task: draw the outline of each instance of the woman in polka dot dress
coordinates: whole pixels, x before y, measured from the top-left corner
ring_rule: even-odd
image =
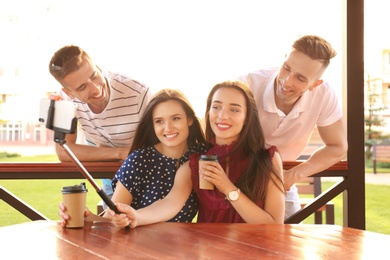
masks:
[[[284,220],[284,192],[282,174],[282,160],[275,146],[266,146],[265,140],[260,124],[253,94],[249,87],[241,81],[226,81],[214,86],[208,97],[205,119],[207,119],[205,132],[206,138],[212,145],[205,154],[217,154],[219,162],[211,161],[206,161],[204,166],[198,167],[199,154],[193,154],[188,161],[177,172],[174,186],[169,194],[162,200],[158,201],[147,207],[137,210],[124,204],[116,204],[119,210],[123,214],[115,215],[113,211],[109,210],[113,223],[120,228],[130,224],[132,228],[143,225],[164,221],[177,213],[188,195],[194,189],[197,194],[199,202],[198,222],[251,223],[261,224],[270,223],[282,224]],[[213,190],[199,189],[199,178],[203,178],[215,185]]]
[[[122,164],[113,179],[112,184],[114,191],[112,199],[114,203],[121,203],[129,205],[136,209],[141,209],[165,197],[173,187],[176,173],[180,166],[187,162],[192,154],[206,152],[207,146],[201,124],[188,100],[181,91],[170,89],[164,89],[156,93],[150,101],[140,121],[136,131],[132,147],[127,158]],[[197,213],[198,209],[198,200],[196,195],[192,190],[182,202],[179,212],[166,221],[179,222],[191,222]],[[66,227],[66,222],[69,217],[60,203],[59,215],[62,219],[62,226]],[[92,220],[98,220],[95,215],[86,209],[85,216]],[[112,217],[106,212],[103,216],[108,219]]]

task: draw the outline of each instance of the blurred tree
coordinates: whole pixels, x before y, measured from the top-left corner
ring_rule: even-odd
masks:
[[[371,79],[370,74],[367,74],[366,85],[366,96],[367,102],[365,108],[366,111],[365,116],[365,123],[366,131],[365,129],[366,138],[365,142],[366,152],[365,150],[366,159],[371,159],[373,151],[372,147],[384,139],[388,138],[389,136],[382,135],[382,128],[385,124],[385,123],[380,112],[387,109],[387,107],[383,105],[382,99],[382,95],[378,94],[377,83],[382,81],[382,79],[378,78]]]

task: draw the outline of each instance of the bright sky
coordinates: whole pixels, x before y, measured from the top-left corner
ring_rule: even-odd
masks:
[[[318,34],[331,42],[339,54],[333,60],[325,76],[341,94],[342,58],[342,0],[275,0],[271,1],[247,0],[202,0],[194,1],[172,0],[81,0],[16,0],[10,1],[0,0],[0,26],[12,24],[11,28],[1,28],[2,34],[8,37],[2,37],[0,52],[0,67],[20,67],[25,77],[19,83],[12,82],[7,86],[16,85],[13,89],[22,88],[26,93],[40,95],[40,91],[59,89],[58,83],[52,79],[47,70],[48,63],[53,53],[62,46],[68,44],[78,45],[85,49],[102,69],[118,71],[150,86],[154,91],[163,88],[178,88],[184,91],[196,109],[199,116],[203,116],[206,96],[213,85],[221,81],[233,78],[260,68],[280,65],[287,49],[297,36],[303,34]],[[10,13],[18,15],[18,23],[7,23]],[[374,5],[383,0],[367,1]],[[387,10],[378,7],[378,12]]]
[[[279,1],[268,1],[266,6],[255,0],[219,0],[181,1],[177,0],[159,1],[114,1],[103,2],[110,3],[98,8],[99,4],[93,4],[93,9],[86,1],[72,17],[80,17],[80,19],[72,19],[71,28],[77,28],[78,33],[70,33],[66,39],[57,35],[54,45],[60,46],[67,43],[75,43],[84,46],[103,68],[119,70],[149,85],[152,89],[171,88],[179,88],[185,92],[196,109],[199,116],[203,116],[206,97],[210,88],[217,83],[263,67],[276,66],[280,64],[289,45],[299,34],[316,33],[328,38],[337,46],[341,47],[341,27],[337,29],[324,26],[324,19],[317,19],[317,14],[308,10],[317,8],[314,0],[299,1],[304,8],[297,8],[297,4],[287,0]],[[62,6],[52,11],[64,14],[72,12],[72,7],[66,8]],[[331,0],[327,6],[331,11],[332,2],[338,6],[332,10],[341,10],[340,0]],[[81,16],[87,21],[80,26]],[[68,25],[62,25],[65,32]],[[292,9],[298,9],[293,14]]]

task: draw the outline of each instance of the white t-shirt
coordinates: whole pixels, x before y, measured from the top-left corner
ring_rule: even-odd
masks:
[[[279,68],[272,68],[256,71],[244,76],[238,78],[250,86],[254,94],[259,114],[261,126],[262,127],[267,145],[275,145],[280,153],[283,161],[295,161],[302,153],[309,141],[313,130],[316,125],[320,127],[331,125],[342,117],[342,111],[335,92],[326,81],[312,91],[307,91],[303,94],[290,113],[287,115],[276,107],[274,92],[274,84]],[[300,209],[299,197],[297,188],[294,184],[286,194],[285,218],[289,217]]]
[[[261,125],[264,132],[265,140],[268,145],[275,145],[280,153],[284,161],[294,161],[299,157],[307,145],[315,126],[323,127],[333,124],[342,117],[342,111],[336,94],[333,88],[332,89],[326,81],[312,91],[306,91],[298,101],[290,113],[286,115],[280,110],[276,106],[274,94],[274,82],[278,72],[278,67],[272,69],[260,70],[238,78],[247,84],[252,88],[258,108]]]

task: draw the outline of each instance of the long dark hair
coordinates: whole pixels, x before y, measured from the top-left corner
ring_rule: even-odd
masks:
[[[238,139],[235,148],[230,152],[229,156],[234,156],[235,151],[243,151],[245,156],[248,157],[248,167],[240,177],[235,184],[253,201],[257,202],[260,200],[264,201],[269,181],[273,181],[277,187],[278,187],[283,191],[282,179],[278,174],[272,163],[272,158],[266,146],[264,135],[260,124],[258,111],[256,105],[253,93],[249,87],[244,83],[240,81],[225,81],[214,86],[210,92],[207,99],[207,105],[205,114],[206,124],[205,134],[207,142],[215,139],[215,134],[212,130],[209,118],[209,113],[212,103],[213,96],[218,89],[225,88],[236,89],[242,93],[246,101],[247,110],[245,122]]]
[[[187,144],[189,147],[196,144],[201,143],[206,143],[204,134],[201,125],[200,120],[196,116],[193,108],[188,100],[182,92],[178,90],[172,89],[162,89],[154,95],[148,104],[136,130],[133,143],[129,154],[138,149],[143,147],[150,146],[154,145],[160,142],[155,133],[153,125],[153,110],[158,104],[172,100],[176,101],[180,103],[185,112],[187,117],[193,119],[193,124],[189,128],[189,135],[187,140]]]

